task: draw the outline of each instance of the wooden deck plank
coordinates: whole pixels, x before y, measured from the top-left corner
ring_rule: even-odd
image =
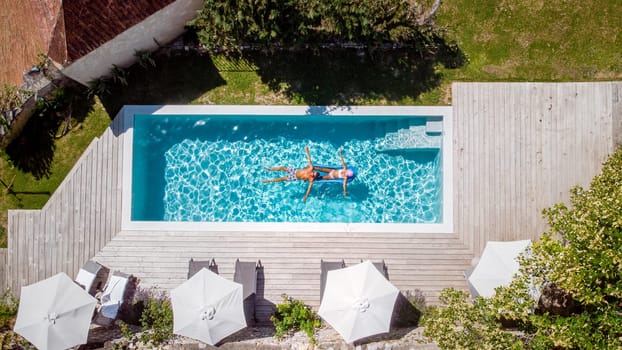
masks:
[[[56,255],[54,252],[54,237],[52,237],[53,231],[47,230],[44,228],[51,227],[55,224],[54,210],[60,203],[55,203],[49,207],[50,210],[40,212],[41,222],[40,227],[37,229],[42,231],[36,236],[40,236],[43,244],[40,246],[38,258],[39,274],[37,278],[39,280],[44,279],[52,275],[53,272],[57,270],[56,261]]]
[[[4,291],[9,287],[9,282],[8,284],[9,279],[7,265],[8,267],[8,248],[0,248],[0,288],[3,292]]]
[[[116,137],[115,141],[116,149],[115,155],[116,155],[115,167],[116,171],[115,176],[115,184],[112,189],[114,194],[114,207],[113,216],[115,225],[112,232],[113,235],[122,230],[121,229],[122,219],[121,215],[122,201],[123,177],[123,151],[125,126],[123,122],[122,118],[116,118],[113,122],[114,127],[113,130]]]
[[[21,285],[21,277],[16,270],[20,265],[23,253],[19,249],[19,241],[22,236],[20,231],[21,227],[19,224],[19,212],[13,211],[9,211],[7,217],[7,255],[7,272],[8,276],[7,282],[8,286],[12,289],[13,293],[17,294],[17,286]],[[13,235],[8,233],[13,232]]]
[[[100,136],[100,141],[97,143],[95,151],[93,152],[92,165],[92,171],[90,181],[90,201],[92,206],[91,215],[91,220],[93,223],[92,229],[86,233],[89,237],[89,248],[86,255],[83,258],[85,262],[97,252],[99,243],[99,239],[97,232],[101,227],[102,218],[101,217],[100,195],[104,195],[100,192],[101,180],[103,175],[102,172],[102,143],[104,142]]]
[[[61,195],[61,204],[56,206],[55,216],[61,218],[66,215],[68,217],[64,220],[60,220],[54,224],[54,234],[57,240],[60,242],[58,251],[60,264],[57,271],[64,271],[69,274],[71,272],[73,277],[73,273],[70,263],[69,265],[70,256],[73,252],[73,248],[70,244],[72,235],[71,234],[73,219],[75,212],[75,198],[72,194],[76,191],[74,178],[72,177],[68,179],[66,186],[67,190]]]
[[[105,134],[107,148],[105,152],[106,162],[105,161],[106,181],[101,191],[108,192],[114,187],[113,179],[113,175],[116,171],[116,167],[114,165],[114,138],[111,129],[108,129]],[[102,206],[105,211],[103,232],[99,233],[101,238],[99,247],[103,248],[108,241],[112,238],[113,222],[112,213],[114,209],[113,202],[113,195],[107,195],[102,197]]]
[[[613,116],[612,123],[612,139],[615,146],[622,146],[622,82],[612,82],[611,85],[612,90],[611,94],[612,94],[610,101],[611,105],[611,112]]]

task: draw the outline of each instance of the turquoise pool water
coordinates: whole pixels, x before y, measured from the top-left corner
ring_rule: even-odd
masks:
[[[427,117],[383,116],[300,116],[134,115],[131,220],[138,221],[212,222],[419,223],[442,223],[442,179],[441,134],[426,131]],[[307,188],[307,182],[298,181],[263,184],[260,180],[283,176],[283,173],[266,171],[263,167],[284,166],[304,167],[307,163],[304,148],[308,144],[314,164],[340,165],[338,149],[342,148],[346,163],[357,168],[357,176],[348,186],[348,196],[344,197],[341,184],[315,182],[307,202],[301,201]]]

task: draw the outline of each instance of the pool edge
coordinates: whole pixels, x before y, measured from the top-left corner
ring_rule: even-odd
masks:
[[[221,232],[335,232],[380,233],[384,232],[401,233],[430,233],[449,234],[454,233],[453,216],[453,131],[452,123],[453,111],[452,106],[308,106],[230,105],[126,105],[119,112],[115,118],[122,118],[123,124],[122,217],[121,230],[146,230]],[[341,116],[352,115],[362,116],[393,115],[405,115],[440,116],[443,120],[443,142],[442,146],[443,178],[443,223],[437,224],[356,223],[275,223],[241,222],[171,222],[149,221],[131,221],[132,174],[130,170],[132,166],[133,120],[135,114],[164,114],[173,115],[218,114],[250,114],[265,115],[320,114]]]

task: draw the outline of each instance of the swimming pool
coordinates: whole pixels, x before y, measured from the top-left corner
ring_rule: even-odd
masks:
[[[339,107],[241,106],[128,106],[124,112],[128,127],[125,134],[123,224],[129,228],[163,227],[235,230],[245,226],[255,229],[322,230],[376,231],[386,229],[401,231],[446,231],[451,225],[450,195],[451,185],[447,186],[447,144],[450,109],[444,107]],[[308,146],[315,165],[340,165],[338,149],[342,149],[346,163],[357,168],[357,176],[348,186],[348,195],[344,196],[341,184],[316,182],[306,202],[302,200],[307,188],[307,182],[297,181],[262,184],[262,180],[284,176],[286,173],[266,171],[264,167],[285,166],[303,167],[307,165],[304,146]]]

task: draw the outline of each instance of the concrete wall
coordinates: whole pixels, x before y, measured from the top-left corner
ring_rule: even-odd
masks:
[[[82,57],[63,69],[63,74],[85,85],[90,81],[102,76],[108,75],[113,64],[122,67],[126,67],[134,63],[136,59],[134,55],[135,51],[144,50],[152,50],[158,47],[154,39],[161,43],[168,43],[183,33],[185,24],[196,16],[198,10],[202,8],[203,0],[177,0],[149,17],[142,22],[127,30],[88,54]]]

